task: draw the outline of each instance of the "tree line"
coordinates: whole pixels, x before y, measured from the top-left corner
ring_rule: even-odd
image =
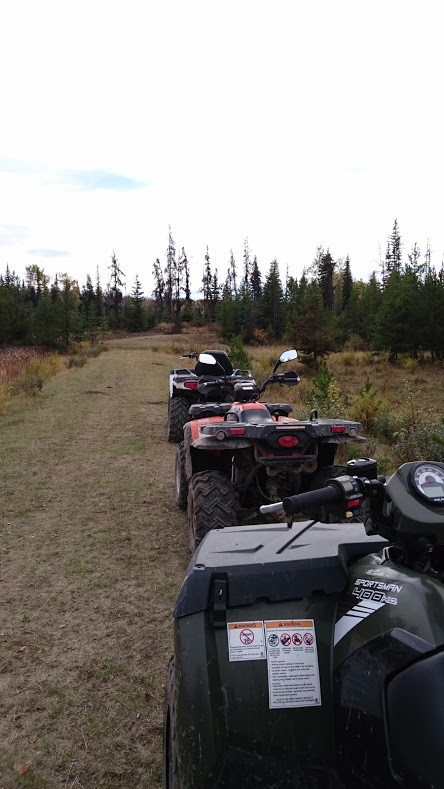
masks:
[[[88,274],[83,289],[66,274],[58,276],[53,283],[37,265],[28,266],[24,282],[7,268],[5,275],[0,276],[0,344],[25,343],[67,348],[72,340],[110,330],[144,331],[160,323],[169,323],[172,331],[179,332],[183,323],[196,325],[217,324],[220,336],[225,342],[239,337],[245,344],[284,340],[306,354],[317,358],[351,343],[379,351],[388,351],[394,359],[399,354],[418,356],[429,354],[433,359],[444,360],[444,269],[437,270],[431,266],[430,248],[422,255],[416,242],[405,258],[398,224],[395,220],[379,270],[373,273],[367,283],[352,278],[350,259],[334,259],[329,249],[318,248],[314,261],[298,280],[289,270],[283,283],[276,258],[271,262],[264,277],[245,239],[242,263],[238,266],[232,252],[223,279],[212,265],[208,248],[205,255],[198,298],[191,293],[189,263],[184,247],[177,251],[170,227],[164,266],[158,257],[153,265],[154,288],[150,298],[145,298],[138,275],[129,296],[123,296],[124,274],[114,252],[111,258],[109,284],[102,290],[98,274],[94,286]]]

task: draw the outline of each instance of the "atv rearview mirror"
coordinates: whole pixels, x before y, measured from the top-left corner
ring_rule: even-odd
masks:
[[[281,363],[288,362],[288,361],[296,359],[298,355],[296,350],[295,349],[291,349],[284,352],[280,355],[279,360]]]
[[[282,353],[276,362],[273,369],[273,374],[281,364],[297,358],[297,351],[294,349],[290,349]]]

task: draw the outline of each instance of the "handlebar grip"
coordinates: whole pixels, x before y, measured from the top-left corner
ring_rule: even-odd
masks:
[[[332,485],[328,485],[323,488],[284,498],[282,503],[284,511],[288,515],[295,514],[308,508],[315,505],[331,503],[341,499],[343,495],[337,486]]]
[[[265,505],[260,506],[260,513],[263,515],[269,514],[281,511],[283,510],[283,502],[281,501],[276,503]]]

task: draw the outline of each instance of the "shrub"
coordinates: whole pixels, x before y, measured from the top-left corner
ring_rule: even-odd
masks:
[[[353,399],[351,413],[354,418],[361,422],[365,431],[369,432],[373,430],[375,424],[375,420],[382,408],[383,402],[377,395],[377,393],[368,375],[363,388]]]
[[[87,349],[86,354],[89,358],[95,358],[101,354],[104,349],[104,346],[92,345]]]
[[[269,338],[265,330],[259,328],[255,328],[253,332],[253,337],[252,344],[256,345],[261,346],[268,344]]]
[[[334,375],[328,368],[324,360],[317,373],[312,377],[312,388],[307,399],[307,403],[310,408],[315,408],[319,411],[321,416],[332,418],[339,418],[344,416],[345,408],[342,392],[338,389]]]
[[[358,364],[359,360],[355,353],[352,351],[347,351],[349,352],[344,352],[336,354],[335,359],[336,362],[345,366],[346,367],[350,367]]]
[[[60,357],[56,355],[52,355],[43,358],[39,358],[32,360],[26,364],[25,371],[25,375],[31,375],[41,377],[44,382],[57,373],[62,363]]]
[[[13,394],[17,394],[22,392],[29,396],[36,396],[41,390],[43,386],[43,378],[39,375],[30,373],[14,380],[11,386]]]
[[[394,453],[397,460],[400,463],[410,462],[420,460],[432,460],[440,462],[444,462],[444,424],[440,422],[435,423],[424,420],[418,420],[417,422],[399,430],[397,434],[397,442],[394,448]]]
[[[437,434],[432,431],[430,434],[431,439],[436,442],[437,442],[439,446],[444,447],[444,437]],[[444,429],[444,418],[441,418],[441,424]]]
[[[81,367],[85,365],[87,361],[87,358],[85,354],[70,356],[67,361],[66,364],[69,370],[72,367]]]
[[[3,384],[0,384],[0,406],[1,406],[9,399],[10,395],[11,395],[10,388]]]
[[[418,367],[418,360],[411,357],[403,357],[399,362],[399,366],[403,369],[412,372],[416,371]]]
[[[74,342],[70,344],[70,348],[69,348],[71,356],[72,355],[81,355],[85,353],[89,346],[89,342],[87,341],[84,341],[80,342]]]
[[[368,350],[368,343],[362,338],[359,335],[352,333],[348,339],[344,344],[344,350],[347,351],[351,350],[354,351],[364,351]]]
[[[230,358],[233,368],[246,369],[251,369],[251,362],[245,349],[242,344],[241,339],[238,337],[231,340],[229,349],[226,351]]]

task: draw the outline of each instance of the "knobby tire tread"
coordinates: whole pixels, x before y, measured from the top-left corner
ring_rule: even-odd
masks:
[[[192,477],[188,491],[188,520],[190,547],[193,552],[207,533],[214,528],[224,528],[237,525],[236,506],[236,495],[233,485],[226,475],[219,471],[212,470],[197,473]]]
[[[183,427],[185,423],[189,421],[189,410],[190,404],[188,400],[182,397],[175,397],[170,400],[168,415],[168,433],[167,437],[169,442],[173,443],[177,443],[183,440]]]
[[[176,451],[175,464],[175,480],[176,502],[180,509],[187,511],[188,493],[188,483],[185,474],[185,457],[186,455],[184,442],[183,441],[178,444]]]

